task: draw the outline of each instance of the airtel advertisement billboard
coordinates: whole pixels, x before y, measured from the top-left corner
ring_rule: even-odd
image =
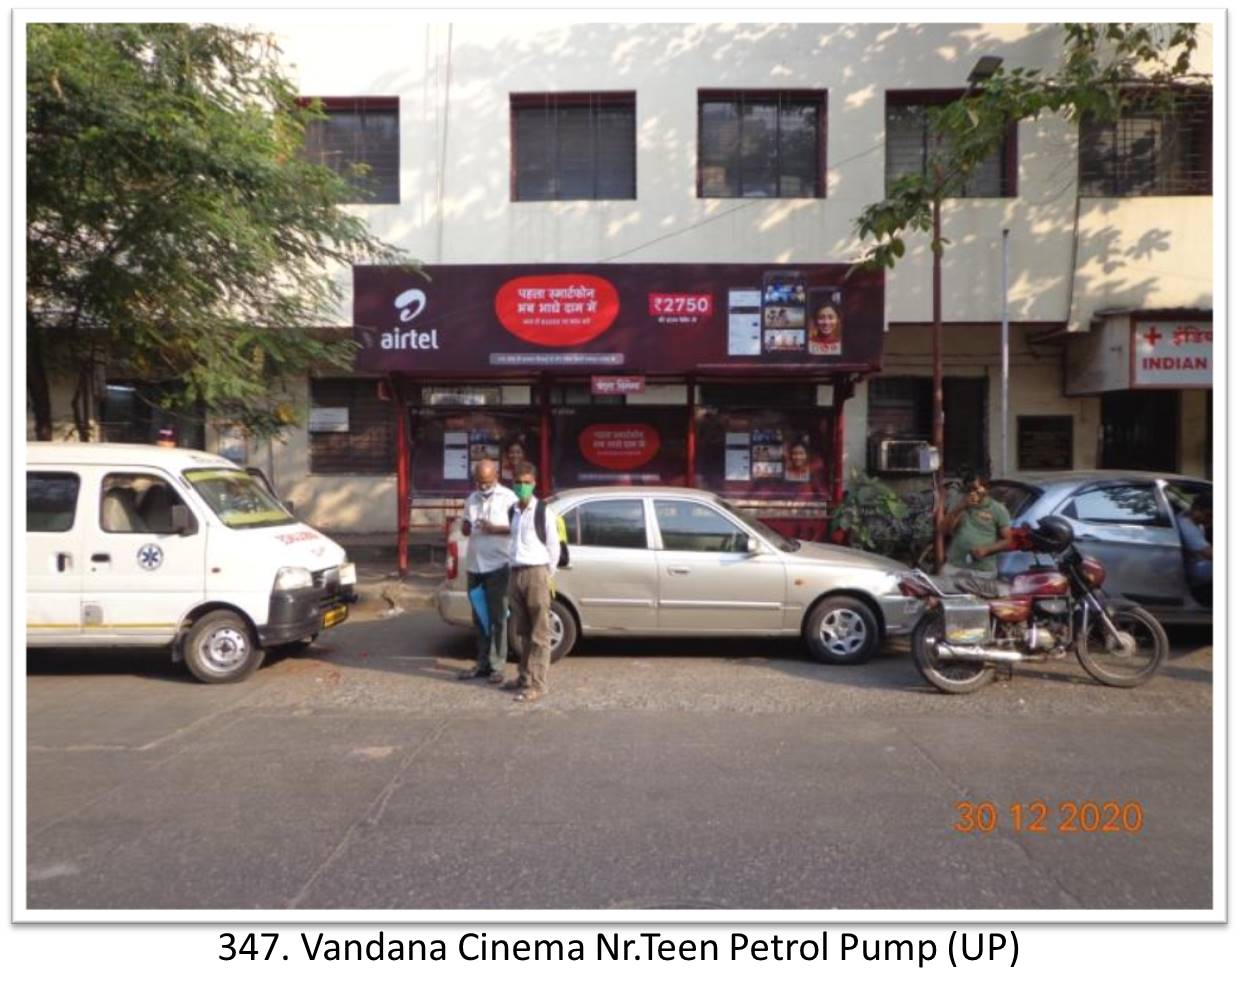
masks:
[[[791,265],[731,264],[564,264],[427,266],[423,275],[397,267],[354,267],[354,335],[359,346],[356,369],[384,373],[502,373],[554,369],[585,372],[632,369],[659,374],[772,368],[868,371],[880,368],[885,280],[880,271],[859,271],[848,277],[848,264]]]

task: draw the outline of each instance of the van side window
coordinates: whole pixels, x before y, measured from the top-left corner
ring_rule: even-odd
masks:
[[[57,472],[27,472],[27,496],[26,527],[28,532],[66,532],[72,529],[80,486],[80,479],[77,474]]]
[[[110,533],[157,533],[164,534],[172,532],[172,508],[185,504],[169,483],[157,476],[138,474],[109,474],[104,478],[101,491],[100,522],[103,531]]]

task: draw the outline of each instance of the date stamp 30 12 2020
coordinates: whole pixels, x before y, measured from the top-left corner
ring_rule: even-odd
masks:
[[[957,832],[987,834],[997,830],[1003,821],[1003,811],[1009,815],[1009,828],[1018,833],[1096,834],[1103,833],[1138,834],[1144,827],[1144,809],[1138,801],[1096,800],[1068,800],[1053,804],[1037,799],[1030,802],[1013,802],[1003,809],[993,802],[959,800],[954,803],[958,818],[951,828]]]

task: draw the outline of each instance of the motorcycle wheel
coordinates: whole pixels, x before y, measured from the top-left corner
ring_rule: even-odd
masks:
[[[1076,653],[1081,665],[1097,681],[1109,686],[1129,688],[1143,684],[1159,670],[1168,658],[1169,648],[1168,638],[1159,622],[1143,608],[1130,606],[1110,610],[1109,614],[1125,645],[1118,646],[1101,619],[1093,617],[1089,620],[1088,631],[1077,638]]]
[[[911,641],[913,659],[925,680],[940,690],[952,694],[965,694],[977,691],[994,680],[995,670],[991,664],[981,661],[939,659],[932,644],[944,639],[944,621],[940,611],[933,611],[926,614],[913,630]]]

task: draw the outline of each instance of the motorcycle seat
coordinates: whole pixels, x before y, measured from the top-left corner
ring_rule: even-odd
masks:
[[[965,593],[972,594],[985,599],[992,599],[1009,597],[1014,589],[1010,582],[998,578],[968,573],[956,575],[953,579],[957,589]]]

